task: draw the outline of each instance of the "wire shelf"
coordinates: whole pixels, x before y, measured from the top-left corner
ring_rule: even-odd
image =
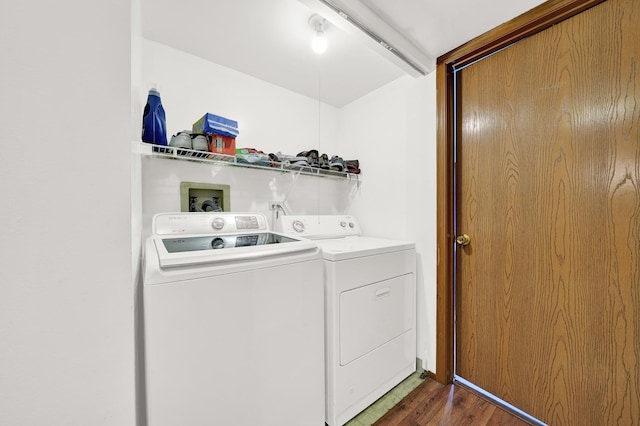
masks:
[[[329,178],[343,179],[360,183],[360,179],[359,175],[350,173],[324,169],[317,167],[294,165],[284,162],[279,162],[271,161],[267,164],[257,164],[243,161],[232,155],[227,155],[208,152],[168,146],[156,145],[140,142],[134,142],[134,150],[141,154],[155,157],[176,159],[183,161],[189,161],[212,164],[279,172],[287,173],[291,173]]]

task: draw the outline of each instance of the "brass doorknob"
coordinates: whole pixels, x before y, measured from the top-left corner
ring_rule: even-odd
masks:
[[[464,234],[457,236],[455,241],[456,241],[457,244],[462,246],[466,246],[470,244],[471,239],[468,234]]]

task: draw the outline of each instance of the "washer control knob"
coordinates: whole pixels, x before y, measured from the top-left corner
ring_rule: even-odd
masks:
[[[221,238],[214,238],[211,243],[211,247],[214,249],[220,249],[224,248],[224,240]]]
[[[341,227],[345,228],[347,225],[348,224],[344,221],[341,221],[340,224]]]
[[[353,229],[354,227],[355,229],[355,224],[353,222],[349,222],[349,227]]]
[[[297,232],[300,233],[302,233],[305,229],[304,223],[303,222],[299,220],[295,220],[292,224],[293,229]]]
[[[224,227],[225,223],[224,219],[221,217],[217,217],[212,220],[212,225],[213,229],[217,230],[221,230]]]

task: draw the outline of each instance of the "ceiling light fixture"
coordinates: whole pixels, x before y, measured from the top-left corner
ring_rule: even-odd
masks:
[[[312,41],[312,50],[318,54],[321,54],[325,52],[327,48],[327,40],[324,31],[328,28],[329,24],[327,20],[317,14],[313,14],[309,19],[308,22],[310,26],[315,32],[315,36]]]
[[[421,51],[401,34],[369,9],[363,0],[318,0],[299,0],[313,10],[326,16],[338,27],[350,33],[354,29],[376,49],[383,52],[393,61],[414,77],[423,76],[435,69],[435,60]],[[343,4],[348,4],[350,10],[345,10]],[[384,39],[378,32],[385,34]],[[376,28],[375,32],[372,28]]]

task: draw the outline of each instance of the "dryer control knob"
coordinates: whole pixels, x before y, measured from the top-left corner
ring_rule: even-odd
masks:
[[[340,224],[341,227],[345,228],[347,225],[345,221],[341,221]]]
[[[304,231],[305,229],[304,223],[303,222],[299,220],[295,220],[292,224],[293,229],[297,232],[300,233]]]
[[[349,222],[349,227],[353,229],[355,226],[356,225],[352,222]]]
[[[224,219],[221,217],[217,217],[213,219],[212,223],[212,227],[216,230],[220,230],[224,227],[225,223]]]

